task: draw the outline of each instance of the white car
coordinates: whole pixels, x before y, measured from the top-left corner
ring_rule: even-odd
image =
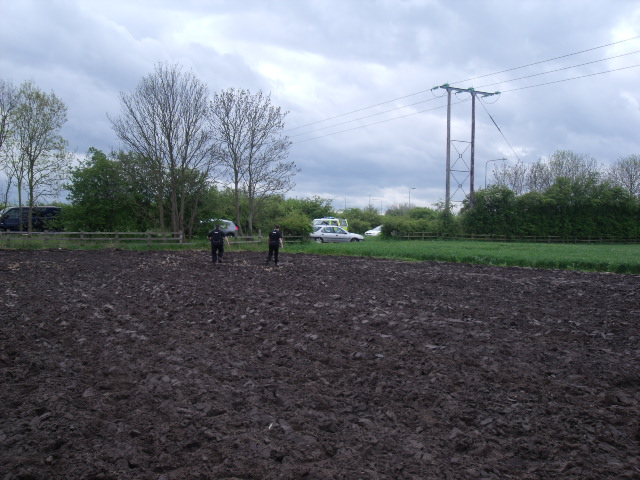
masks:
[[[333,242],[355,242],[364,241],[364,236],[357,234],[348,232],[340,227],[328,226],[324,226],[319,228],[310,234],[310,237],[318,243]]]
[[[381,233],[382,229],[382,225],[380,225],[372,229],[365,232],[365,236],[377,236]]]

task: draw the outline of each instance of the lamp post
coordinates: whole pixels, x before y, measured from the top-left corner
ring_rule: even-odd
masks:
[[[347,201],[346,197],[333,197],[336,198],[344,198],[344,210],[346,210],[347,205]]]
[[[410,187],[409,190],[409,202],[408,204],[410,210],[411,207],[411,190],[416,189],[415,187]]]
[[[494,159],[486,161],[485,166],[485,179],[484,186],[486,189],[487,181],[487,166],[489,162],[501,161],[505,161],[508,159],[504,158],[497,158],[499,159]]]

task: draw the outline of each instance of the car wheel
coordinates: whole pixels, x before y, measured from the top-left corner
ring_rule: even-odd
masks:
[[[349,241],[353,242],[359,242],[359,239],[355,238],[354,238]]]
[[[323,239],[318,237],[319,238],[315,238],[315,242],[318,243],[323,243]]]

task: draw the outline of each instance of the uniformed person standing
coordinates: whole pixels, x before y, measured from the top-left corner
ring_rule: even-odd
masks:
[[[220,225],[216,225],[214,229],[208,233],[208,238],[211,243],[212,261],[214,263],[222,263],[222,259],[224,252],[224,244],[226,239],[227,246],[230,246],[229,240],[225,233],[220,229]]]
[[[268,240],[269,251],[267,260],[266,261],[266,265],[270,262],[273,256],[275,263],[275,265],[278,266],[278,260],[279,248],[283,247],[283,237],[280,231],[280,225],[276,225],[273,230],[269,233]]]

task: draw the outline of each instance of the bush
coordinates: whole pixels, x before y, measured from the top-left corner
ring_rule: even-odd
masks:
[[[294,211],[282,217],[278,218],[274,224],[278,224],[281,225],[281,231],[283,235],[308,237],[312,230],[311,221],[309,218],[300,212]]]

